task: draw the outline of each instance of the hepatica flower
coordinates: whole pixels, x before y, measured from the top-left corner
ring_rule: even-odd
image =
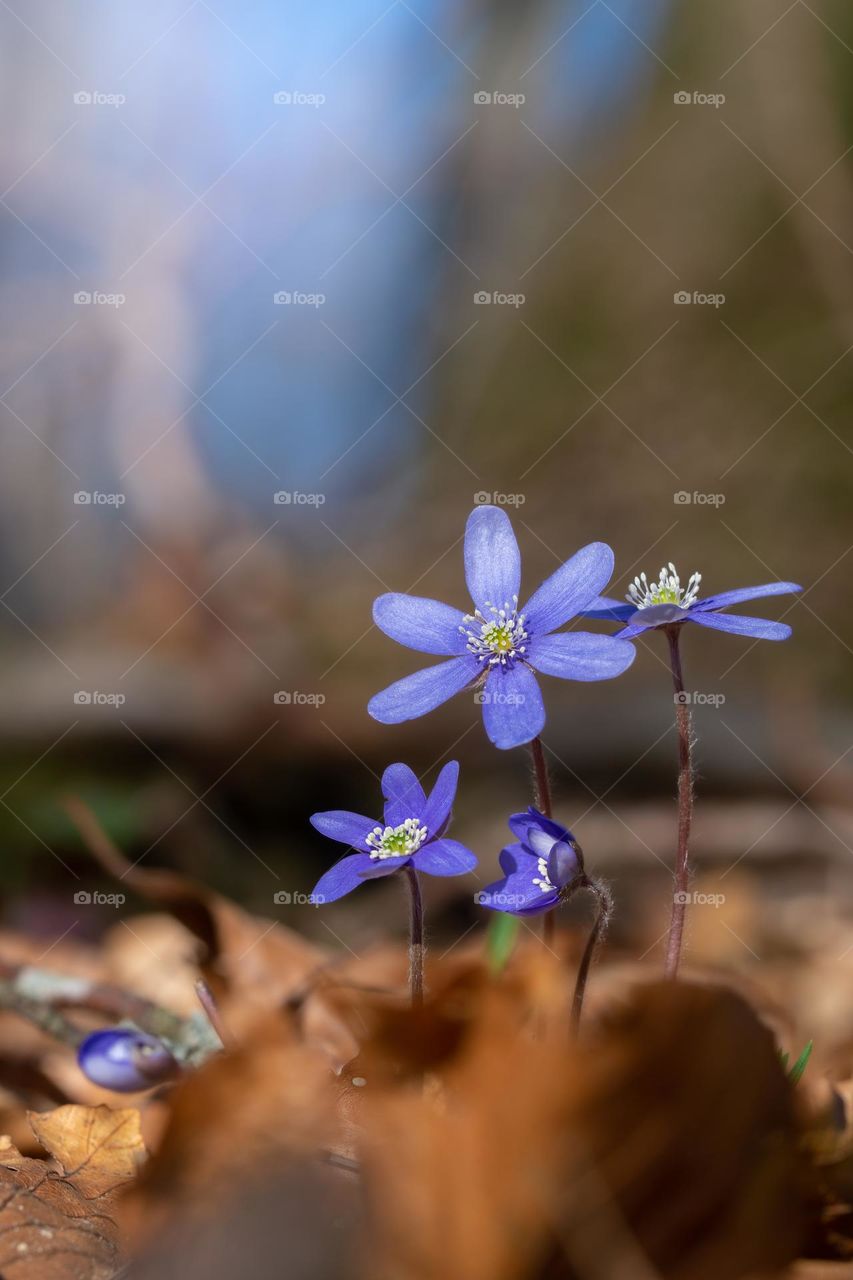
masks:
[[[409,865],[418,871],[437,876],[451,876],[471,871],[477,862],[475,855],[460,843],[445,837],[458,782],[459,764],[452,762],[444,766],[428,798],[412,769],[401,763],[390,765],[383,774],[382,789],[385,802],[382,821],[346,811],[330,811],[314,814],[310,820],[315,829],[355,851],[346,856],[320,878],[311,895],[317,903],[329,903],[342,897],[367,880],[383,877]]]
[[[755,617],[728,614],[720,611],[732,605],[767,596],[798,592],[803,588],[787,581],[737,589],[698,599],[701,576],[698,572],[691,575],[686,586],[682,586],[674,564],[661,568],[658,581],[649,583],[645,573],[641,573],[630,586],[625,602],[601,596],[583,611],[585,617],[602,618],[628,622],[615,638],[632,638],[651,628],[669,626],[689,621],[713,629],[759,639],[784,640],[791,636],[791,627],[785,624]]]
[[[557,905],[584,876],[582,855],[579,847],[569,831],[531,806],[527,812],[513,815],[508,824],[519,842],[504,847],[498,859],[505,877],[477,894],[477,901],[487,908],[517,915],[532,915],[544,912]]]
[[[96,1084],[116,1092],[134,1092],[149,1089],[179,1075],[179,1066],[165,1044],[155,1037],[132,1028],[116,1027],[93,1032],[84,1039],[78,1050],[78,1064],[85,1075]]]
[[[593,602],[613,574],[613,553],[607,545],[593,542],[576,553],[536,590],[523,607],[519,606],[521,571],[520,552],[507,514],[499,508],[481,505],[472,512],[466,526],[464,556],[466,582],[474,605],[469,613],[435,600],[394,593],[382,595],[374,603],[373,616],[377,626],[395,641],[420,652],[445,656],[448,660],[399,680],[371,699],[367,710],[376,719],[389,725],[422,716],[464,689],[477,688],[487,734],[496,746],[506,750],[537,738],[545,722],[544,705],[535,672],[573,680],[590,681],[614,677],[626,670],[636,656],[633,646],[618,638],[581,632],[553,634]]]

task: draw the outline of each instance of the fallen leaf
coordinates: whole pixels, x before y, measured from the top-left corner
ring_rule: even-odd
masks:
[[[73,1106],[60,1107],[56,1112],[30,1116],[31,1124],[53,1159],[39,1160],[22,1155],[7,1137],[0,1139],[0,1275],[17,1280],[110,1280],[125,1258],[114,1213],[117,1192],[132,1179],[143,1153],[138,1133],[138,1116],[134,1111],[112,1112],[108,1109]]]

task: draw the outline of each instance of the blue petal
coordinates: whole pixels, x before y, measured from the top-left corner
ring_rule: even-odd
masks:
[[[462,611],[435,600],[390,592],[377,598],[373,606],[373,619],[377,626],[389,637],[401,644],[418,651],[439,655],[461,654],[466,651],[467,637],[460,632],[464,617]]]
[[[579,874],[581,869],[579,856],[575,847],[566,841],[559,841],[552,846],[547,862],[548,877],[552,884],[561,887],[567,887]]]
[[[499,861],[505,875],[503,879],[493,883],[476,895],[479,903],[489,909],[498,910],[517,915],[531,915],[540,913],[555,905],[560,897],[557,891],[544,891],[538,886],[533,884],[534,877],[539,878],[538,859],[529,854],[519,844],[503,848]]]
[[[652,622],[648,624],[639,624],[633,623],[619,631],[613,636],[613,639],[620,640],[625,640],[632,639],[654,628],[656,624]]]
[[[705,612],[701,611],[691,615],[691,621],[713,629],[754,638],[779,641],[787,639],[792,633],[791,627],[786,624],[753,617]]]
[[[703,611],[723,608],[753,599],[780,594],[796,593],[801,591],[802,587],[797,584],[789,582],[778,582],[763,585],[732,590],[698,600],[694,604],[691,611],[699,610]]]
[[[423,822],[431,836],[439,836],[447,825],[457,789],[459,773],[459,763],[454,761],[444,766],[427,800],[423,814]]]
[[[399,826],[408,818],[422,819],[423,812],[426,805],[426,797],[419,780],[409,766],[398,762],[387,767],[382,776],[382,790],[385,801],[384,814],[386,824],[393,827]]]
[[[477,865],[477,857],[462,844],[452,839],[440,839],[427,844],[413,856],[414,865],[420,871],[437,876],[450,876],[467,873]]]
[[[627,619],[635,610],[636,606],[625,601],[603,596],[599,596],[580,611],[581,616],[606,620],[618,621]]]
[[[637,652],[629,642],[609,636],[582,632],[571,632],[554,635],[532,637],[528,645],[527,658],[531,665],[544,674],[581,681],[592,681],[611,678],[621,674],[632,664]]]
[[[523,610],[526,627],[531,634],[543,635],[563,625],[597,597],[612,575],[614,564],[612,548],[597,541],[581,549],[547,579],[532,596]]]
[[[394,683],[371,699],[368,705],[368,712],[374,719],[387,724],[398,723],[421,716],[432,710],[473,682],[479,674],[480,666],[476,658],[466,655],[419,671]]]
[[[367,836],[380,824],[376,820],[348,811],[326,811],[313,814],[310,819],[311,825],[322,834],[332,839],[355,848],[364,848]]]
[[[486,732],[493,744],[500,749],[507,749],[527,743],[540,734],[545,722],[545,710],[539,685],[532,671],[522,664],[517,663],[512,667],[494,666],[488,676],[482,698],[483,715]]]
[[[324,905],[337,900],[361,885],[367,879],[374,879],[391,873],[407,863],[410,859],[406,857],[387,859],[371,859],[369,854],[352,854],[344,858],[323,875],[315,886],[311,894],[316,905]]]
[[[519,594],[521,573],[520,551],[509,519],[504,510],[491,506],[479,506],[470,514],[466,525],[464,555],[466,581],[473,602],[483,612],[491,605],[500,608]]]
[[[540,813],[536,808],[530,806],[526,812],[513,814],[508,820],[508,825],[521,842],[527,841],[529,831],[533,828],[543,831],[551,836],[552,842],[557,840],[572,839],[571,833],[562,825]]]

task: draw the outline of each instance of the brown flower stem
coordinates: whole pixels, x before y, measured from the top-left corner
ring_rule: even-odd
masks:
[[[676,979],[682,951],[689,878],[689,841],[692,822],[693,796],[692,723],[685,692],[679,646],[680,626],[666,627],[675,696],[675,711],[679,750],[677,855],[674,878],[674,888],[670,927],[668,936],[664,974],[667,979]]]
[[[547,817],[552,817],[552,805],[549,776],[541,739],[538,735],[530,742],[530,748],[534,772],[534,800],[536,808]],[[542,933],[543,941],[548,948],[553,948],[556,930],[556,917],[554,911],[548,911],[543,915]]]
[[[410,932],[409,955],[409,977],[412,1007],[417,1008],[423,1004],[424,973],[424,920],[423,903],[418,874],[410,861],[404,869],[409,882],[410,894]]]
[[[594,894],[597,900],[596,916],[579,964],[571,1008],[571,1029],[573,1036],[578,1034],[588,976],[595,952],[606,931],[612,911],[612,897],[608,886],[602,881],[592,880],[584,876],[584,880],[579,887],[587,889]]]

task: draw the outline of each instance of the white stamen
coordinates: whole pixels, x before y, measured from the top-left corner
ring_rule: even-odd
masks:
[[[671,604],[683,609],[688,609],[697,599],[702,575],[697,572],[692,573],[685,588],[681,586],[680,579],[674,565],[671,561],[668,566],[661,567],[659,581],[649,583],[645,572],[638,575],[628,589],[626,599],[638,609],[642,609],[664,604]]]
[[[534,877],[532,883],[544,892],[549,891],[553,891],[555,887],[549,879],[547,865],[547,859],[539,857],[538,864],[539,878]]]
[[[373,860],[407,856],[414,853],[422,846],[428,835],[428,829],[416,818],[408,818],[396,827],[377,825],[364,841],[370,850],[370,856]]]
[[[482,663],[490,667],[512,665],[516,659],[523,657],[526,652],[524,641],[529,637],[524,625],[525,616],[518,613],[518,596],[514,595],[511,602],[505,602],[501,609],[487,602],[485,607],[492,616],[487,618],[478,607],[474,613],[465,616],[459,630],[467,639],[466,649]]]

